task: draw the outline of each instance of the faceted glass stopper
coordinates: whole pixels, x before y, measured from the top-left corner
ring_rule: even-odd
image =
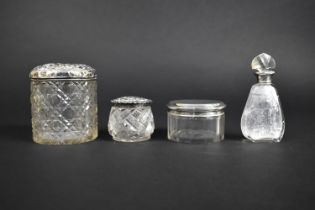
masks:
[[[274,73],[274,69],[276,68],[276,63],[273,57],[265,53],[261,53],[263,54],[260,54],[253,59],[251,65],[252,70],[256,71],[258,73]]]

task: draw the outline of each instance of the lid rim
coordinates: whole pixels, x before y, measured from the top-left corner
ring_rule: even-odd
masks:
[[[122,97],[116,98],[111,100],[111,103],[115,105],[148,105],[152,103],[152,100],[150,99],[145,98],[136,96],[124,96]]]
[[[72,77],[57,77],[59,76],[53,77],[39,77],[31,76],[28,78],[33,79],[57,79],[55,80],[60,79],[60,80],[65,79],[97,79],[97,76],[89,77],[91,76],[87,77],[74,77],[76,76]]]
[[[188,111],[218,111],[223,110],[226,106],[222,101],[216,100],[195,100],[187,99],[185,100],[174,100],[169,102],[167,106],[170,110],[176,110],[181,111],[179,110]]]

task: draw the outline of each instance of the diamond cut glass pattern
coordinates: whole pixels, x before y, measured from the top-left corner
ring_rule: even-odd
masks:
[[[151,109],[149,105],[150,101],[146,99],[148,101],[142,100],[145,98],[135,97],[124,97],[117,99],[111,101],[115,104],[111,109],[108,126],[109,133],[112,135],[114,140],[126,142],[137,142],[146,140],[150,139],[151,135],[154,130],[154,122],[153,115]]]
[[[97,87],[96,80],[82,79],[32,79],[31,84],[32,121],[33,133],[33,138],[35,142],[43,144],[72,144],[81,143],[93,140],[97,137],[98,133],[97,124],[97,100],[96,91]]]

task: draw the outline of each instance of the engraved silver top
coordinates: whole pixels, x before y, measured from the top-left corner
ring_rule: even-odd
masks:
[[[254,58],[251,63],[251,68],[256,72],[254,73],[261,74],[273,74],[275,73],[274,69],[276,68],[276,63],[273,57],[265,53],[261,53],[255,57]]]
[[[185,110],[190,111],[188,110],[201,111],[216,111],[224,109],[226,106],[222,101],[214,100],[172,100],[174,101],[170,101],[168,105],[168,108],[172,110]]]
[[[117,104],[128,104],[135,105],[139,104],[140,105],[144,105],[152,103],[152,100],[141,97],[133,96],[125,96],[121,97],[111,100],[112,103]]]
[[[37,66],[31,71],[29,75],[31,79],[96,79],[97,75],[96,74],[96,70],[93,68],[87,65],[83,64],[71,64],[53,63],[50,63],[38,66]]]

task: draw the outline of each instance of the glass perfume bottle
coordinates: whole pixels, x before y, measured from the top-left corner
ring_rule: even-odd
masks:
[[[285,123],[283,114],[280,103],[279,97],[277,91],[273,85],[271,77],[275,72],[276,63],[274,59],[270,55],[263,53],[254,58],[251,63],[251,67],[257,76],[258,83],[254,84],[251,89],[242,115],[241,122],[241,129],[244,136],[249,140],[253,142],[280,142],[283,136],[285,128]]]

